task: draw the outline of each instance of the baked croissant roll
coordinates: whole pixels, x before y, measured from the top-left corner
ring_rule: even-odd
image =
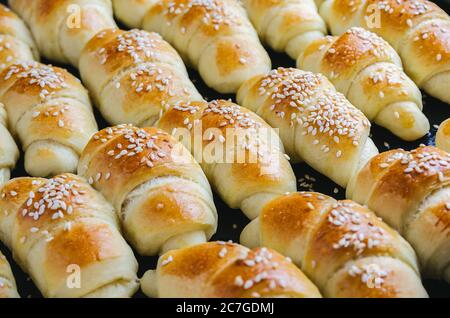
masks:
[[[104,29],[117,27],[113,17],[112,6],[110,0],[61,0],[57,1],[41,0],[9,0],[9,6],[24,19],[30,28],[35,38],[40,52],[48,59],[63,63],[69,63],[76,67],[82,50],[88,41],[96,34]]]
[[[87,86],[92,94],[96,104],[107,121],[113,124],[130,123],[141,127],[152,126],[169,105],[181,101],[198,101],[203,99],[190,80],[183,62],[175,50],[157,34],[138,30],[125,31],[114,29],[107,29],[96,35],[86,46],[80,58],[80,71],[83,81]]]
[[[398,52],[404,63],[405,71],[417,85],[431,95],[444,101],[450,103],[450,60],[450,16],[435,4],[426,0],[343,0],[326,0],[320,7],[320,13],[329,26],[332,33],[336,35],[341,34],[353,26],[360,26],[376,33],[386,40]]]
[[[394,150],[383,153],[375,157],[362,169],[352,185],[347,188],[347,196],[360,203],[366,205],[410,242],[417,254],[425,275],[434,278],[443,278],[450,283],[450,217],[450,154],[437,148],[428,146],[419,148],[409,152],[402,150]]]
[[[297,61],[298,68],[326,75],[335,86],[337,90],[344,94],[352,104],[362,110],[368,119],[386,128],[399,137],[405,140],[415,140],[422,137],[428,133],[430,128],[429,121],[422,112],[422,96],[420,91],[412,80],[403,72],[401,60],[398,55],[388,43],[372,32],[359,28],[351,28],[340,36],[334,37],[324,37],[310,43],[300,55]]]
[[[160,258],[157,270],[147,272],[141,280],[141,286],[145,294],[151,297],[190,298],[257,298],[261,297],[270,298],[280,297],[301,298],[317,298],[321,297],[318,290],[300,270],[287,259],[276,252],[266,248],[259,248],[252,250],[237,244],[221,242],[212,242],[169,252]]]
[[[337,201],[330,197],[317,193],[306,192],[286,195],[275,199],[264,206],[261,215],[247,226],[241,235],[241,243],[248,247],[267,246],[291,258],[319,288],[324,296],[333,298],[348,297],[362,298],[427,297],[427,293],[422,285],[415,254],[411,246],[396,232],[379,219],[368,209],[352,201]]]
[[[172,249],[207,241],[215,232],[217,225],[217,215],[209,184],[204,174],[187,149],[166,133],[154,128],[137,128],[130,125],[122,125],[102,130],[93,137],[82,154],[78,171],[83,176],[112,203],[118,213],[128,239],[141,255],[152,255]]]
[[[20,61],[32,61],[39,58],[37,51],[30,33],[21,19],[8,8],[0,4],[0,72],[10,65]],[[10,176],[10,171],[15,165],[19,156],[19,151],[10,133],[7,128],[7,117],[4,105],[0,103],[0,185],[9,180]]]
[[[0,239],[12,250],[15,260],[29,274],[44,297],[61,297],[65,298],[82,297],[130,297],[138,288],[137,276],[137,262],[132,251],[121,235],[114,209],[99,193],[95,191],[80,177],[69,174],[62,174],[51,179],[29,178],[21,178],[12,180],[3,186],[0,192]]]
[[[4,105],[8,114],[9,126],[13,135],[16,135],[21,142],[25,155],[25,169],[31,176],[49,176],[64,172],[75,172],[81,152],[91,136],[97,131],[97,126],[86,89],[80,84],[79,80],[65,70],[35,62],[12,64],[0,74],[0,100]]]
[[[324,76],[291,68],[278,68],[265,75],[257,76],[243,84],[238,93],[237,99],[240,104],[256,112],[273,127],[278,129],[288,155],[295,160],[303,159],[316,170],[328,177],[341,186],[345,187],[358,170],[373,156],[379,152],[369,136],[370,123],[364,115],[357,109],[341,94],[337,92],[334,87]]]
[[[254,113],[229,101],[221,100],[208,102],[179,103],[168,110],[157,123],[158,127],[174,135],[181,140],[199,162],[211,184],[229,207],[234,208],[239,208],[251,219],[255,218],[259,213],[261,205],[267,200],[284,193],[296,191],[296,179],[277,134],[270,126]]]
[[[440,125],[436,135],[436,145],[437,147],[446,151],[450,153],[450,118],[446,120]]]
[[[180,52],[185,61],[197,69],[207,85],[222,93],[235,93],[245,80],[258,74],[268,72],[271,67],[270,58],[262,46],[241,4],[236,0],[142,0],[113,0],[115,13],[119,20],[129,26],[141,28],[159,33]]]
[[[319,13],[314,0],[242,0],[243,3],[251,20],[261,39],[276,51],[285,52],[293,59],[297,59],[300,54],[310,42],[323,37],[327,34],[327,28],[325,23]]]
[[[8,8],[0,4],[0,72],[8,66],[19,61],[31,61],[39,59],[39,55],[35,46],[34,41],[29,31],[22,20]]]
[[[17,291],[15,280],[9,264],[5,256],[0,252],[0,299],[5,298],[18,298],[20,297]]]

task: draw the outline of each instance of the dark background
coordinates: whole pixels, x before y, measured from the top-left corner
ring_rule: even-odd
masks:
[[[397,138],[384,129],[374,124],[372,128],[372,137],[381,152],[394,148],[414,149],[421,144],[434,145],[436,131],[439,124],[450,116],[450,106],[431,97],[422,92],[424,97],[424,113],[429,118],[432,129],[427,136],[414,142],[405,142]],[[217,233],[212,239],[217,240],[231,240],[238,242],[241,231],[249,221],[240,210],[233,210],[227,207],[219,197],[215,194],[215,201],[219,216],[219,225]],[[345,199],[345,191],[325,177],[313,170],[305,164],[294,165],[294,170],[299,181],[299,190],[309,191],[313,190],[341,199]],[[11,263],[20,295],[28,298],[42,297],[40,293],[29,278],[14,262],[10,252],[0,242],[0,249]],[[197,72],[191,69],[190,74],[191,79],[205,99],[230,98],[235,99],[234,95],[221,95],[207,87],[201,79]],[[450,285],[442,281],[425,279],[424,284],[431,297],[450,297]],[[295,67],[295,62],[286,55],[274,52],[270,49],[266,48],[272,58],[273,68],[281,66],[288,67]],[[138,276],[142,276],[145,271],[156,266],[157,257],[142,257],[135,253],[140,265]],[[11,177],[26,176],[23,166],[23,154]],[[450,13],[450,0],[435,0],[440,6]],[[100,129],[109,126],[97,111],[95,115]],[[68,69],[79,78],[77,70],[66,65],[57,65]],[[144,297],[140,291],[135,297]],[[0,0],[0,3],[6,4],[7,0]],[[41,62],[51,64],[51,62],[44,60]]]

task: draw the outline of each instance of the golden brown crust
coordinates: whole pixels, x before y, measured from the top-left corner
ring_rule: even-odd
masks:
[[[318,38],[308,45],[297,61],[298,68],[324,74],[335,86],[338,91],[342,93],[371,120],[388,129],[404,140],[415,140],[425,135],[429,130],[429,121],[422,112],[422,100],[420,90],[408,77],[403,71],[400,57],[388,43],[376,34],[360,27],[351,27],[339,36]]]
[[[0,86],[1,99],[8,113],[11,126],[14,132],[18,121],[26,112],[31,110],[35,106],[43,102],[53,100],[59,98],[72,98],[79,101],[87,110],[91,110],[88,94],[78,79],[65,70],[60,68],[46,65],[35,62],[25,62],[12,65],[5,69],[1,74],[2,82]]]
[[[130,125],[121,125],[103,130],[94,135],[81,156],[79,172],[115,206],[123,222],[127,236],[140,253],[152,255],[158,252],[166,241],[175,235],[198,231],[205,232],[205,237],[214,234],[217,220],[209,186],[201,169],[186,149],[168,134],[155,128],[146,128],[140,129]]]
[[[328,277],[339,268],[354,258],[362,258],[379,255],[388,255],[395,258],[401,256],[401,249],[403,241],[401,241],[399,235],[376,217],[370,210],[351,201],[339,201],[332,206],[323,217],[322,222],[317,225],[310,243],[308,251],[305,256],[305,262],[304,270],[307,272],[314,272],[319,277]]]
[[[386,104],[388,104],[389,100],[398,101],[405,99],[411,99],[408,90],[410,90],[409,83],[405,82],[407,78],[406,74],[400,70],[398,65],[389,63],[388,65],[384,63],[377,66],[374,65],[373,71],[370,75],[365,77],[360,83],[364,93],[364,95],[369,96],[382,93],[382,98],[386,100]],[[403,121],[401,127],[410,128],[414,123],[413,115],[405,111],[399,111],[399,120]],[[423,107],[420,103],[418,107]],[[417,89],[415,85],[413,86]]]
[[[16,212],[17,236],[16,246],[22,245],[21,250],[25,251],[33,246],[35,239],[45,237],[51,242],[54,238],[51,229],[54,229],[61,225],[68,226],[69,222],[76,224],[78,219],[84,217],[91,217],[103,213],[99,211],[90,211],[89,207],[93,207],[98,195],[89,186],[85,184],[83,179],[77,176],[68,174],[64,174],[45,181],[38,180],[38,182],[32,179],[20,181],[21,182],[31,182],[33,189],[29,192],[25,192],[22,188],[19,193],[25,193],[26,198]],[[21,257],[27,257],[22,254]],[[47,204],[43,203],[47,200]],[[111,213],[111,209],[107,212]]]
[[[270,69],[270,59],[260,43],[256,33],[247,17],[245,11],[239,2],[235,0],[223,0],[203,1],[183,0],[171,1],[164,0],[156,2],[146,13],[142,28],[160,33],[164,38],[176,48],[187,62],[198,69],[205,82],[211,87],[222,93],[231,93],[237,91],[242,82],[255,75]],[[125,8],[119,9],[126,12]]]
[[[35,47],[34,42],[28,30],[22,20],[6,6],[0,5],[0,71],[1,71],[8,66],[19,61],[31,61],[40,58]]]
[[[128,31],[109,29],[99,33],[87,44],[80,58],[80,71],[84,81],[89,88],[101,112],[108,121],[114,124],[130,123],[139,126],[152,125],[168,106],[179,101],[203,100],[189,79],[183,62],[175,50],[157,34],[136,29]]]
[[[345,24],[350,23],[350,26],[355,25],[360,25],[374,32],[379,34],[398,50],[402,40],[408,31],[428,19],[447,19],[447,14],[435,4],[426,0],[409,1],[401,0],[403,1],[389,0],[385,1],[375,0],[358,0],[354,1],[350,0],[336,0],[332,1],[331,8],[332,15],[338,18],[336,22],[337,24],[341,23]],[[382,28],[369,24],[375,20],[371,19],[374,13],[374,8],[379,10],[376,12],[380,14],[380,24]],[[357,22],[354,18],[358,18]]]
[[[393,218],[400,223],[395,222],[394,227],[402,230],[417,209],[419,204],[429,193],[450,183],[450,154],[433,147],[421,147],[408,153],[404,157],[391,162],[391,157],[382,156],[387,159],[380,161],[377,169],[371,164],[372,169],[371,172],[376,182],[367,202],[375,211],[383,211],[387,199],[396,201],[395,205],[397,208],[389,212]],[[385,218],[385,212],[380,215]]]
[[[402,150],[394,150],[375,157],[362,169],[357,178],[355,190],[352,196],[354,200],[367,205],[388,223],[406,237],[416,250],[418,254],[426,275],[434,277],[445,277],[445,269],[448,263],[448,233],[449,223],[447,202],[449,197],[448,188],[450,181],[450,155],[446,152],[431,146],[424,146],[409,152]]]
[[[254,194],[268,192],[290,192],[292,188],[292,171],[287,160],[282,153],[280,143],[276,135],[268,135],[273,131],[259,116],[247,109],[225,100],[216,100],[209,103],[205,102],[179,103],[167,111],[158,122],[159,127],[176,135],[186,128],[189,133],[186,145],[196,157],[200,155],[202,167],[213,185],[230,206],[239,207],[243,200]],[[238,193],[229,189],[235,186],[241,186],[246,185],[245,190]],[[195,143],[202,142],[203,150],[196,154]],[[222,149],[217,151],[217,155],[211,154],[211,149]]]
[[[339,298],[428,298],[427,293],[421,284],[416,272],[404,263],[396,259],[381,256],[379,257],[370,257],[351,262],[344,268],[339,271],[328,284],[330,291],[324,294],[327,296]]]
[[[96,125],[94,117],[90,111],[86,111],[85,106],[74,103],[61,102],[59,103],[49,103],[34,108],[35,113],[30,115],[28,114],[21,119],[18,125],[18,134],[22,141],[22,146],[26,149],[34,142],[42,140],[53,140],[65,145],[76,151],[79,155],[87,141],[96,130]],[[86,126],[81,126],[80,123],[86,123]]]
[[[404,56],[405,62],[405,69],[419,85],[423,85],[435,75],[448,71],[450,71],[450,19],[447,15],[447,19],[437,20],[434,19],[420,25],[409,34],[407,40],[399,52]],[[427,61],[427,63],[422,62]]]
[[[449,57],[450,47],[449,33],[450,29],[450,19],[447,13],[431,1],[423,0],[412,1],[404,0],[389,0],[385,1],[377,0],[360,0],[356,1],[348,0],[336,0],[323,3],[321,10],[322,15],[329,24],[333,34],[339,35],[352,26],[361,26],[383,37],[399,54],[402,58],[406,73],[422,88],[435,97],[448,102],[448,93],[441,82],[447,82],[448,73],[450,69],[450,61]]]
[[[2,239],[10,246],[17,262],[29,273],[40,290],[47,297],[82,297],[114,283],[119,289],[103,296],[108,297],[132,295],[136,287],[134,281],[137,266],[130,249],[120,235],[113,208],[80,177],[68,173],[49,179],[23,178],[10,181],[2,190],[2,197],[0,204],[3,218],[0,219],[3,235]],[[84,274],[81,289],[73,290],[65,289],[69,266],[78,265]]]
[[[360,28],[351,28],[342,35],[336,38],[328,48],[322,59],[322,68],[320,70],[332,78],[346,78],[351,81],[358,73],[366,67],[375,63],[384,61],[393,62],[398,62],[393,58],[397,56],[389,44],[373,33]],[[304,56],[307,57],[306,53]]]
[[[115,76],[120,71],[122,71],[133,65],[149,62],[154,62],[171,64],[178,67],[182,63],[178,55],[174,49],[156,33],[133,29],[135,30],[126,31],[115,29],[108,29],[99,33],[88,42],[83,52],[84,55],[93,55],[88,58],[95,59],[95,64],[101,65],[101,70],[111,78]]]
[[[359,9],[364,2],[366,0],[334,0],[332,3],[332,7],[333,15],[340,17],[340,20],[345,21],[352,21],[352,20],[357,14],[359,10]]]
[[[280,135],[290,156],[294,158],[301,158],[316,169],[343,186],[347,184],[359,160],[362,150],[365,146],[370,128],[370,123],[363,113],[353,106],[342,94],[337,92],[332,84],[322,75],[291,68],[279,68],[264,75],[258,76],[247,82],[242,86],[238,94],[238,100],[243,106],[252,109],[266,120],[273,127],[280,129]],[[334,162],[333,166],[329,166],[328,162]]]
[[[342,94],[336,92],[330,82],[322,75],[291,68],[278,68],[265,76],[261,76],[258,81],[254,83],[250,91],[253,96],[265,96],[264,104],[259,105],[258,113],[265,114],[271,112],[291,126],[299,125],[304,127],[308,135],[312,135],[321,140],[330,147],[334,142],[329,142],[325,139],[337,139],[333,136],[338,135],[339,141],[339,149],[344,156],[358,142],[361,134],[370,124],[363,114],[349,103]],[[323,120],[318,122],[315,117],[316,112],[320,112]],[[313,107],[314,103],[318,102],[319,106]],[[324,146],[320,142],[317,146]]]
[[[187,164],[194,168],[194,162],[188,158],[177,165],[177,158],[173,157],[183,148],[176,149],[177,143],[166,133],[155,128],[146,128],[140,129],[130,125],[121,125],[102,130],[93,137],[84,150],[80,163],[80,172],[87,177],[90,183],[101,189],[103,193],[116,207],[120,212],[125,195],[140,184],[147,181],[150,175],[152,179],[169,175],[181,176],[183,172],[182,165]],[[177,166],[180,168],[177,172]]]
[[[68,265],[75,263],[82,267],[88,264],[119,256],[117,252],[111,244],[114,240],[113,234],[109,230],[108,225],[90,226],[92,227],[77,224],[72,228],[70,232],[61,232],[51,241],[47,250],[49,257],[47,260],[47,266],[55,266],[59,268],[67,268]]]
[[[10,0],[11,7],[20,14],[30,27],[41,53],[47,58],[51,60],[55,60],[62,63],[70,63],[77,68],[78,62],[82,49],[93,36],[104,29],[116,26],[113,17],[111,1],[105,0],[97,0],[93,1],[81,0],[66,0],[48,1],[36,0],[31,3],[26,1],[16,0]]]
[[[41,21],[47,21],[49,16],[55,11],[59,10],[59,8],[64,8],[68,5],[69,1],[65,0],[45,1],[38,0],[35,5],[36,15]]]
[[[145,229],[158,229],[163,233],[167,231],[176,233],[180,231],[180,228],[187,229],[202,229],[208,231],[208,226],[205,224],[200,226],[198,221],[208,219],[207,210],[204,203],[194,199],[194,194],[187,190],[184,184],[171,184],[159,188],[158,191],[150,192],[138,209],[135,213],[139,215],[140,225]]]
[[[198,28],[197,32],[201,32],[205,36],[211,38],[211,37],[232,35],[238,27],[245,23],[240,15],[236,14],[233,9],[238,5],[234,0],[228,1],[221,0],[205,1],[179,0],[161,0],[151,8],[147,15],[147,19],[153,15],[164,15],[168,21],[178,20],[179,27],[185,29],[184,33],[191,33],[193,28]]]
[[[282,253],[286,253],[286,248],[293,240],[305,241],[311,228],[320,221],[322,213],[325,213],[335,201],[323,195],[311,193],[298,193],[281,197],[268,203],[264,208],[260,218],[260,230],[262,234],[261,239],[263,243],[270,239],[271,246]]]
[[[28,173],[34,176],[44,176],[53,175],[63,172],[74,172],[78,161],[78,157],[91,135],[98,130],[87,91],[81,84],[79,80],[64,69],[34,62],[20,62],[7,67],[0,75],[0,100],[8,114],[9,126],[12,132],[21,141],[25,156],[25,166]],[[62,160],[63,153],[67,156]]]
[[[394,48],[398,49],[402,39],[405,39],[405,36],[408,31],[427,19],[448,19],[448,15],[438,6],[432,2],[426,0],[406,1],[386,0],[388,1],[372,0],[366,0],[363,9],[365,11],[367,7],[374,4],[380,11],[381,17],[380,22],[383,27],[381,28],[373,28],[374,32],[379,33],[384,38],[388,40]],[[360,22],[366,28],[366,20],[362,17]]]
[[[192,297],[249,297],[253,298],[282,296],[287,297],[320,297],[318,291],[296,267],[279,254],[266,248],[261,248],[250,250],[242,246],[230,243],[216,242],[218,243],[208,243],[167,253],[161,259],[158,266],[159,284],[161,289],[170,289],[170,286],[164,286],[165,279],[180,280],[180,284],[184,280],[194,282],[203,286],[199,295],[188,295]],[[177,295],[177,291],[172,291],[172,296],[182,297],[182,294]]]
[[[349,200],[339,201],[319,193],[304,192],[285,195],[271,201],[264,208],[259,220],[260,245],[273,248],[292,258],[319,287],[328,297],[391,297],[424,296],[424,290],[420,283],[414,251],[398,234],[379,219],[367,208]],[[350,293],[339,285],[355,287]],[[367,279],[372,275],[379,275],[377,282]],[[384,262],[379,256],[389,260]]]
[[[319,37],[326,32],[326,27],[323,20],[318,13],[317,8],[313,1],[295,0],[265,0],[261,1],[255,0],[245,0],[243,3],[250,18],[261,39],[277,51],[286,51],[293,59],[297,58],[302,49],[302,43],[310,34],[314,37]]]
[[[251,54],[252,52],[238,44],[231,42],[228,40],[220,41],[220,39],[217,43],[217,53],[215,56],[216,60],[215,63],[217,64],[220,76],[225,76],[231,74],[236,71],[247,67],[246,64],[251,64],[259,61],[256,59],[254,59],[255,56]]]

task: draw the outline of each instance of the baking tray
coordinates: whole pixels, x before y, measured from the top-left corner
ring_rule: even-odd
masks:
[[[429,134],[423,138],[414,142],[405,142],[397,138],[383,128],[373,124],[372,131],[372,137],[381,152],[395,148],[414,149],[421,144],[434,145],[437,127],[441,122],[450,117],[450,106],[423,93],[424,97],[424,113],[429,118],[432,128]],[[219,215],[219,222],[217,234],[212,239],[239,242],[239,236],[243,228],[247,225],[249,221],[240,210],[230,209],[218,196],[213,195]],[[299,183],[299,190],[304,191],[314,190],[339,199],[345,199],[345,191],[327,178],[321,175],[305,164],[298,164],[293,167]],[[17,265],[13,260],[10,252],[0,242],[0,249],[10,262],[16,279],[19,292],[22,297],[31,298],[37,298],[42,296],[31,280]],[[189,74],[191,79],[203,96],[208,100],[222,98],[235,100],[235,95],[222,95],[207,87],[196,71],[190,69]],[[425,279],[423,283],[429,293],[430,297],[450,297],[450,285],[442,281]],[[270,49],[266,48],[272,58],[273,68],[281,66],[286,67],[295,67],[295,62],[285,54],[277,53]],[[158,257],[142,257],[135,252],[136,257],[139,263],[139,278],[146,270],[155,268]],[[23,164],[23,153],[21,158],[12,174],[12,177],[26,176]],[[67,65],[60,65],[45,60],[41,62],[64,67],[79,78],[79,71]],[[107,127],[107,123],[95,109],[95,115],[100,129]],[[450,14],[450,4],[449,0],[435,1]],[[134,297],[140,298],[145,296],[139,291]],[[0,3],[6,4],[7,0],[0,0]]]

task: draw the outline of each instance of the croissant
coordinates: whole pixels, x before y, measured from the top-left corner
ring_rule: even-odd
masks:
[[[28,30],[22,20],[8,8],[0,4],[0,72],[10,65],[20,61],[32,61],[39,58],[39,57],[32,38]],[[4,105],[0,103],[0,185],[10,179],[10,169],[14,168],[19,156],[19,151],[11,135],[7,128],[7,117]]]
[[[368,297],[383,298],[406,297],[428,297],[421,282],[415,253],[409,244],[396,232],[379,219],[368,209],[352,201],[337,201],[333,198],[317,193],[305,192],[285,195],[275,199],[264,206],[261,215],[247,226],[241,234],[241,243],[248,247],[267,246],[290,257],[320,289],[324,296],[333,298],[348,297],[364,298]]]
[[[202,97],[190,81],[185,67],[182,60],[174,49],[157,34],[139,30],[123,31],[115,29],[107,29],[96,35],[86,46],[82,53],[80,60],[80,71],[82,79],[92,94],[94,101],[107,121],[114,124],[130,123],[141,127],[152,126],[169,105],[180,101],[201,101]]]
[[[152,297],[189,298],[257,298],[262,297],[317,298],[321,297],[319,291],[299,269],[288,260],[276,252],[266,248],[259,248],[252,250],[237,244],[221,242],[212,242],[169,252],[159,259],[157,270],[147,271],[141,281],[141,286],[145,294]]]
[[[15,280],[9,264],[5,256],[0,252],[0,299],[5,298],[18,298],[20,297],[17,291]]]
[[[25,155],[25,169],[31,176],[49,176],[64,172],[75,172],[81,152],[91,136],[97,131],[97,127],[87,92],[75,77],[65,70],[35,62],[22,62],[8,67],[0,75],[0,100],[4,105],[8,114],[9,126],[12,133],[20,139]]]
[[[0,239],[12,250],[15,260],[31,277],[36,285],[45,297],[61,297],[65,298],[80,297],[128,297],[134,294],[138,287],[136,275],[138,265],[132,251],[120,234],[118,223],[114,209],[100,194],[95,191],[80,177],[69,174],[62,174],[51,179],[29,178],[14,179],[4,185],[0,192]]]
[[[409,152],[400,149],[386,152],[375,157],[360,171],[353,184],[347,188],[347,196],[360,203],[366,205],[410,242],[417,254],[425,275],[429,277],[442,278],[450,282],[450,237],[449,233],[450,225],[450,154],[431,146],[424,146]]]
[[[240,104],[256,112],[273,127],[278,129],[288,155],[294,160],[302,159],[318,171],[328,177],[341,186],[345,187],[356,173],[370,158],[378,153],[377,148],[369,137],[370,123],[364,115],[357,109],[341,94],[337,92],[334,87],[324,76],[291,68],[278,68],[265,75],[257,76],[245,82],[238,92],[237,99]]]
[[[121,125],[103,130],[94,136],[84,150],[80,160],[79,174],[87,178],[92,185],[104,195],[109,202],[116,208],[128,239],[140,254],[153,255],[159,252],[207,241],[215,232],[217,225],[217,215],[209,184],[204,174],[189,152],[169,135],[154,128],[139,129],[130,125]]]
[[[422,112],[422,96],[420,91],[411,79],[403,72],[400,58],[390,45],[375,34],[361,28],[351,28],[340,36],[332,37],[324,37],[310,43],[300,55],[297,61],[298,68],[326,75],[335,86],[337,90],[343,93],[351,103],[363,111],[368,119],[386,128],[399,137],[405,140],[415,140],[422,137],[428,133],[430,129],[429,121]]]
[[[360,26],[376,33],[387,41],[398,52],[404,63],[405,71],[417,85],[431,95],[450,104],[450,92],[448,88],[450,84],[450,20],[449,15],[435,4],[426,0],[361,0],[357,1],[351,0],[325,0],[320,7],[320,13],[329,26],[332,33],[336,35],[341,34],[353,26]]]
[[[112,6],[110,0],[61,0],[57,1],[41,0],[9,0],[9,6],[24,19],[30,28],[35,38],[40,52],[48,59],[61,63],[69,63],[76,67],[82,50],[88,41],[96,34],[104,29],[117,27],[113,17]]]
[[[446,120],[440,125],[436,135],[436,145],[437,147],[446,151],[450,153],[450,118]]]
[[[39,55],[35,46],[34,41],[29,31],[21,19],[7,7],[0,4],[0,72],[6,67],[19,61],[31,61],[39,59]]]
[[[309,43],[317,39],[323,38],[327,32],[327,28],[325,23],[319,13],[314,0],[242,0],[250,19],[263,42],[267,43],[273,49],[280,52],[285,52],[293,59],[297,59]]]
[[[192,153],[202,167],[212,186],[230,208],[240,208],[251,220],[259,214],[261,204],[267,200],[284,193],[296,191],[296,179],[288,160],[285,156],[283,147],[276,132],[254,113],[229,101],[219,100],[208,102],[179,103],[169,109],[157,123],[157,127],[171,133],[181,140]]]
[[[180,52],[185,61],[197,69],[206,84],[221,93],[235,93],[244,81],[255,75],[269,71],[271,67],[270,58],[262,46],[240,2],[236,0],[141,0],[113,0],[115,14],[120,21],[131,27],[136,27],[159,33]]]

